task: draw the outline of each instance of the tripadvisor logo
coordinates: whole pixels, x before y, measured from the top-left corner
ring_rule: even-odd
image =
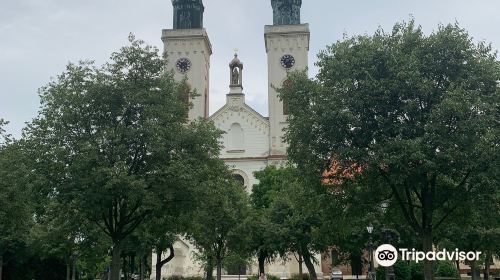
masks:
[[[385,267],[391,266],[395,264],[399,256],[401,260],[406,261],[411,261],[420,262],[426,260],[434,261],[437,260],[441,261],[445,260],[452,261],[476,261],[480,259],[481,252],[469,252],[459,251],[459,249],[455,249],[454,251],[449,251],[445,249],[438,251],[430,251],[428,252],[418,251],[414,249],[411,250],[403,248],[400,248],[399,251],[393,246],[389,244],[384,244],[379,246],[375,252],[374,258],[379,265]]]

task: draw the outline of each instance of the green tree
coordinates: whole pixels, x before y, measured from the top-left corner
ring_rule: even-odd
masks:
[[[278,183],[283,181],[285,174],[275,167],[268,167],[261,171],[255,172],[255,178],[260,182],[253,186],[251,196],[250,194],[252,210],[251,214],[252,218],[252,223],[250,223],[251,235],[250,246],[257,257],[259,270],[259,273],[265,273],[265,263],[273,260],[279,255],[277,243],[275,242],[278,237],[269,218],[269,211],[271,204],[275,199],[280,190],[281,184]]]
[[[330,46],[319,54],[319,73],[315,80],[309,80],[303,72],[291,76],[291,87],[281,90],[281,96],[290,109],[289,124],[286,136],[289,146],[289,156],[302,170],[314,170],[319,177],[336,164],[341,169],[330,177],[346,181],[343,186],[361,189],[398,206],[406,222],[420,239],[424,250],[431,251],[436,231],[456,213],[466,199],[481,191],[481,175],[499,164],[499,95],[500,66],[490,45],[482,43],[474,44],[468,33],[457,25],[439,26],[438,30],[427,36],[412,22],[396,24],[390,34],[378,29],[374,34],[347,38]],[[433,279],[432,262],[425,262],[425,279]],[[347,173],[355,176],[349,179],[338,177]]]
[[[5,254],[15,255],[16,251],[26,243],[30,228],[33,223],[32,214],[31,191],[31,187],[28,174],[30,174],[26,164],[26,158],[22,150],[21,142],[12,140],[9,136],[4,133],[2,126],[7,123],[0,120],[0,137],[4,137],[5,140],[0,142],[0,279],[2,279],[4,259]]]
[[[191,215],[197,210],[197,205],[207,200],[206,191],[203,186],[207,185],[206,181],[212,178],[212,174],[217,174],[227,172],[223,163],[218,157],[220,146],[219,140],[220,132],[214,131],[212,123],[206,122],[192,124],[191,129],[185,132],[182,145],[186,154],[177,160],[175,165],[171,166],[169,175],[165,179],[165,184],[169,187],[161,193],[163,202],[174,199],[175,203],[156,205],[152,216],[145,228],[144,235],[156,253],[156,271],[161,271],[162,267],[174,258],[173,245],[179,235],[186,235],[192,223]],[[168,251],[167,257],[162,260],[162,254]],[[157,272],[156,279],[161,279],[161,275]]]
[[[466,207],[459,212],[457,217],[453,217],[448,225],[442,234],[445,238],[437,245],[452,250],[456,248],[466,251],[478,251],[482,252],[482,260],[484,263],[484,280],[490,279],[490,270],[494,256],[500,256],[500,221],[498,218],[500,215],[500,190],[495,182],[491,177],[500,175],[497,170],[484,176],[482,187],[485,193],[472,197],[464,203]],[[473,272],[477,271],[480,266],[480,262],[471,262],[469,264]],[[473,273],[472,278],[477,279],[476,275],[480,273]],[[462,219],[466,215],[468,219]]]
[[[319,180],[315,178],[311,181],[307,180],[297,169],[292,167],[279,169],[271,166],[255,174],[261,182],[255,186],[252,198],[254,204],[264,208],[268,225],[263,229],[263,248],[278,252],[281,257],[286,259],[291,254],[295,254],[301,268],[303,261],[309,272],[311,279],[317,279],[314,262],[319,261],[314,259],[314,253],[321,252],[327,249],[330,239],[333,218],[338,218],[335,212],[330,212],[331,207],[323,208],[324,202],[331,199],[326,187],[321,185]]]
[[[213,161],[202,173],[203,180],[198,186],[199,190],[202,194],[196,202],[196,209],[190,217],[191,221],[188,235],[200,252],[200,259],[205,260],[207,277],[210,280],[213,269],[215,263],[217,274],[217,280],[221,280],[223,262],[229,255],[237,255],[246,260],[246,252],[248,252],[248,233],[247,219],[249,211],[249,204],[248,195],[242,185],[235,180],[232,175],[223,162],[219,161]]]
[[[180,181],[182,177],[193,176],[194,169],[190,174],[177,173],[184,162],[216,157],[219,147],[217,140],[220,134],[213,126],[202,122],[187,124],[187,111],[189,106],[181,100],[179,93],[180,85],[174,81],[171,73],[166,73],[164,66],[166,61],[158,55],[158,50],[130,37],[130,44],[111,56],[111,61],[99,68],[88,62],[68,65],[66,71],[40,90],[42,105],[39,115],[29,126],[25,133],[31,147],[30,156],[37,164],[35,171],[43,177],[45,188],[49,194],[75,209],[87,222],[95,224],[108,236],[112,244],[111,280],[118,280],[120,275],[120,259],[122,242],[151,217],[160,206],[175,203],[176,198],[170,196],[172,185],[169,180]],[[179,186],[190,192],[184,183]]]

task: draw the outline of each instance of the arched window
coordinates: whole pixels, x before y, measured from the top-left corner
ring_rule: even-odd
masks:
[[[244,132],[239,123],[233,123],[230,128],[228,132],[229,139],[228,148],[230,150],[243,150],[244,144]]]
[[[233,174],[234,179],[243,186],[245,185],[245,181],[242,175],[238,174]]]

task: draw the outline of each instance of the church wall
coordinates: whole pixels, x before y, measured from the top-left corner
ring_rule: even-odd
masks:
[[[253,176],[254,172],[262,170],[267,166],[267,159],[254,159],[252,160],[224,160],[229,167],[234,173],[242,175],[245,180],[245,187],[248,192],[251,193],[254,184],[258,184],[258,180]]]
[[[269,136],[268,125],[265,121],[254,115],[242,110],[232,111],[234,110],[226,110],[214,119],[216,127],[226,132],[222,137],[223,145],[224,147],[221,153],[221,158],[245,158],[264,157],[268,155],[269,149]],[[241,129],[242,137],[235,137],[235,131],[231,131],[231,127],[236,125],[240,125]],[[235,145],[234,140],[237,139],[243,139],[239,145]]]

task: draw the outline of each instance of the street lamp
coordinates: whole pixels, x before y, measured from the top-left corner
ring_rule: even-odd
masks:
[[[370,238],[373,231],[373,225],[370,223],[366,228],[368,232],[370,234]]]
[[[374,228],[372,224],[371,223],[366,227],[368,234],[369,232],[369,241],[368,245],[369,255],[369,268],[368,273],[369,279],[374,280],[376,280],[376,275],[374,271],[373,256],[373,249],[372,233]]]

